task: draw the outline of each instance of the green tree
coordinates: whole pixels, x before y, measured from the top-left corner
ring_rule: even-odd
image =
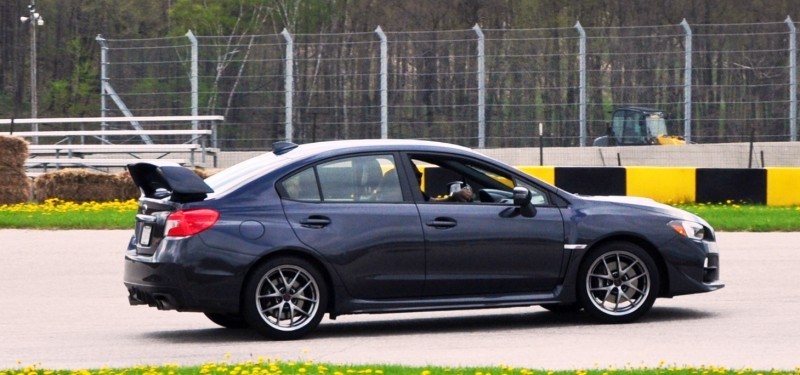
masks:
[[[51,81],[44,102],[48,112],[72,117],[93,116],[97,113],[96,91],[99,86],[99,81],[96,70],[92,63],[91,58],[87,53],[87,49],[77,37],[68,43],[68,55],[72,62],[72,73],[70,77]]]

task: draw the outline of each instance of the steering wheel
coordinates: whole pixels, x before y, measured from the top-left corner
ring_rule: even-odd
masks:
[[[490,193],[483,189],[482,189],[478,191],[478,197],[480,202],[496,202],[493,198]]]

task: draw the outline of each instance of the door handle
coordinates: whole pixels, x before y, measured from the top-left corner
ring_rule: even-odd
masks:
[[[454,219],[446,217],[438,217],[433,220],[426,222],[426,225],[432,227],[442,229],[451,228],[457,226],[457,221]]]
[[[327,217],[319,215],[312,215],[305,219],[301,219],[299,223],[304,227],[308,228],[312,228],[316,229],[325,227],[331,223],[331,220]]]

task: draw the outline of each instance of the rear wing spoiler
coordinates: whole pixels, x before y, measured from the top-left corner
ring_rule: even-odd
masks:
[[[212,189],[195,173],[189,169],[172,162],[155,163],[151,162],[128,164],[127,168],[134,182],[145,197],[161,199],[171,196],[171,201],[182,203],[205,200],[208,193],[214,193]]]

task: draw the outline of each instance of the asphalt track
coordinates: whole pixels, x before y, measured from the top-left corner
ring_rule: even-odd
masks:
[[[58,231],[0,230],[0,370],[30,365],[53,369],[77,369],[172,363],[185,365],[224,361],[245,361],[259,357],[352,364],[365,363],[460,366],[501,364],[539,369],[618,368],[661,365],[722,366],[729,368],[794,369],[800,365],[800,233],[719,233],[723,279],[728,286],[718,292],[659,300],[642,322],[625,325],[595,325],[582,314],[554,314],[537,307],[455,312],[341,316],[335,321],[326,319],[308,339],[289,342],[266,341],[250,331],[220,329],[200,314],[158,311],[151,308],[129,306],[121,280],[123,251],[131,231]]]

